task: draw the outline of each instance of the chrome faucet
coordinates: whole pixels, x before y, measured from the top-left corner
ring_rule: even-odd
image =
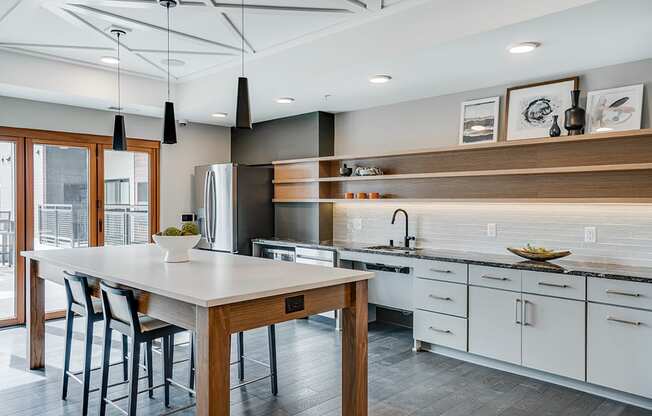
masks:
[[[402,209],[398,209],[394,211],[391,222],[392,225],[395,224],[397,214],[400,212],[404,213],[405,219],[405,228],[404,247],[409,247],[409,242],[412,240],[416,240],[416,237],[412,236],[409,236],[409,234],[408,213],[404,210]]]

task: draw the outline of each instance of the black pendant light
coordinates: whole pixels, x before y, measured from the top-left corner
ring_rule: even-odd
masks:
[[[249,95],[248,80],[244,75],[244,18],[245,11],[244,0],[242,0],[242,13],[241,34],[242,47],[241,51],[242,59],[242,76],[238,78],[238,89],[236,115],[236,128],[250,129],[252,128]]]
[[[115,116],[112,145],[112,149],[116,151],[123,151],[127,150],[127,140],[124,120],[124,116],[122,115],[121,98],[121,89],[120,66],[120,36],[125,35],[125,31],[118,29],[114,29],[110,32],[117,36],[118,48],[117,52],[118,62],[117,70],[118,98],[118,114]]]
[[[177,6],[177,0],[159,0],[159,4],[167,9],[167,100],[165,103],[163,137],[163,144],[176,144],[177,142],[176,123],[174,109],[174,104],[170,100],[170,8]]]

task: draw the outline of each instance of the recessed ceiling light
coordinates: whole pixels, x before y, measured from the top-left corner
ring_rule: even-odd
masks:
[[[226,118],[228,113],[218,112],[216,113],[211,114],[212,117],[217,118]]]
[[[596,129],[596,132],[601,133],[613,131],[613,129],[609,127],[601,127]]]
[[[541,46],[541,44],[537,42],[522,42],[524,43],[520,43],[508,46],[508,51],[513,54],[522,54],[531,52],[540,46]]]
[[[101,58],[101,61],[104,63],[113,65],[117,65],[120,61],[117,57],[105,56]]]
[[[476,131],[484,131],[485,129],[485,127],[481,125],[473,125],[472,127],[471,125],[471,130]]]
[[[294,102],[295,100],[294,98],[290,97],[281,97],[276,99],[276,102],[280,104],[289,104]]]
[[[377,74],[375,75],[374,75],[369,78],[369,82],[376,84],[381,84],[386,83],[392,80],[392,77],[389,75],[381,74]]]
[[[169,63],[169,66],[176,66],[174,67],[184,66],[186,63],[184,61],[177,59],[163,59],[161,62],[162,64],[167,66]]]

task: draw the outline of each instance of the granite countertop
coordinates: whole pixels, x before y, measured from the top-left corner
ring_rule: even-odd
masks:
[[[267,239],[254,239],[253,242],[283,246],[316,248],[343,251],[350,251],[420,259],[454,262],[479,265],[564,274],[591,277],[652,283],[652,267],[642,267],[594,262],[581,262],[562,260],[547,262],[537,262],[524,260],[514,255],[506,254],[497,254],[450,250],[420,249],[413,253],[380,251],[366,248],[375,244],[343,241],[326,241],[316,242],[274,238]]]

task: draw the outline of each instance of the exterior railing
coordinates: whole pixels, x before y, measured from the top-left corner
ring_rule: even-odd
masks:
[[[149,214],[147,205],[106,205],[104,216],[104,245],[124,245],[148,243],[150,239],[149,232]]]

